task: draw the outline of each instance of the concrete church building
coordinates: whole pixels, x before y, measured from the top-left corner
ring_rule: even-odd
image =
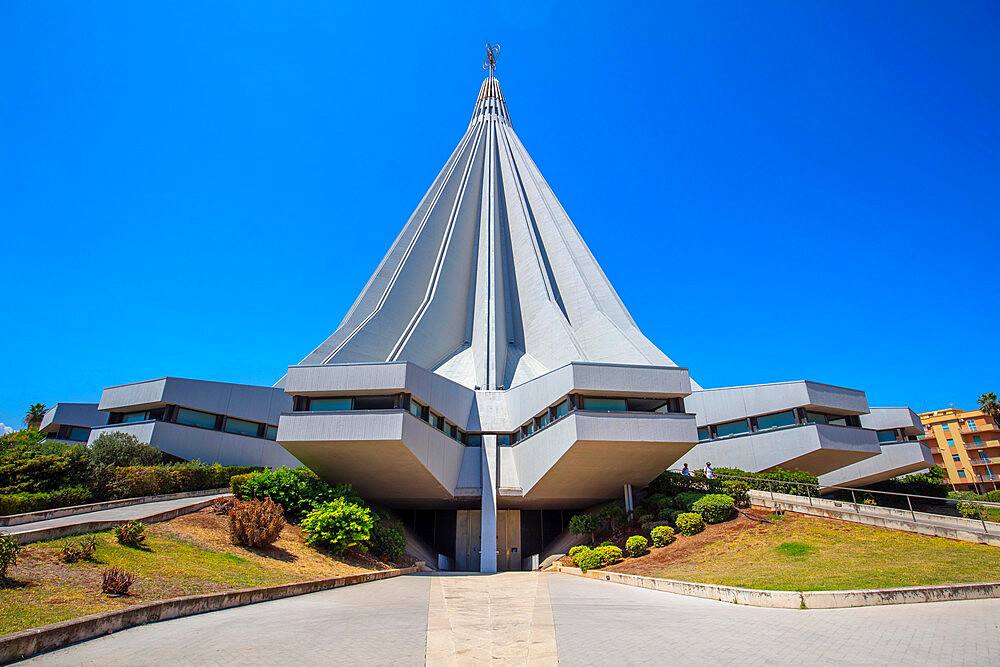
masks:
[[[88,423],[90,441],[108,430],[126,430],[164,450],[186,458],[271,466],[304,464],[331,482],[350,482],[363,497],[393,509],[445,568],[490,572],[530,567],[567,525],[569,515],[599,503],[624,497],[683,460],[698,468],[706,462],[757,471],[778,467],[799,468],[822,476],[825,485],[868,483],[930,466],[930,452],[913,438],[920,423],[908,408],[872,409],[861,391],[804,381],[706,390],[643,335],[515,133],[506,102],[491,65],[464,136],[338,328],[271,388],[166,378],[105,389],[97,408],[109,418]]]

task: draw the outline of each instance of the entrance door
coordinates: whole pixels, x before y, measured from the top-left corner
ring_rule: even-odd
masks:
[[[481,528],[481,510],[458,510],[456,522],[456,560],[455,569],[459,571],[478,572],[480,568]]]
[[[522,556],[520,546],[520,510],[497,510],[497,572],[521,570],[521,560]]]

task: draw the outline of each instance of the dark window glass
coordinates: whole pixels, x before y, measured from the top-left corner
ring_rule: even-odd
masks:
[[[144,421],[148,419],[148,411],[140,411],[136,412],[126,413],[122,415],[121,423],[130,423],[135,422]]]
[[[626,400],[627,410],[637,412],[666,412],[668,403],[667,399],[652,399],[630,398]]]
[[[806,411],[806,423],[824,424],[828,423],[828,419],[826,415],[819,413],[812,412]]]
[[[248,436],[257,436],[258,432],[258,423],[227,417],[223,428],[226,432],[236,434]]]
[[[278,429],[276,426],[272,426],[268,425],[265,432],[265,438],[272,441],[276,440]]]
[[[497,437],[499,446],[509,446],[511,443],[511,434],[499,434]]]
[[[757,417],[758,430],[764,430],[795,425],[794,411],[786,411]]]
[[[349,397],[336,397],[334,398],[312,398],[309,402],[309,411],[348,411],[352,409],[352,399]]]
[[[701,442],[701,440],[709,440],[711,437],[710,433],[710,429],[706,426],[707,427],[698,427],[698,438]]]
[[[623,411],[627,409],[626,399],[602,398],[588,397],[583,397],[583,409],[589,411],[604,411],[608,412]]]
[[[216,424],[216,416],[212,414],[180,407],[177,412],[176,422],[180,424],[195,426],[214,429]]]
[[[563,400],[562,402],[555,406],[555,414],[557,419],[568,414],[569,410],[569,405],[568,400]]]
[[[389,410],[395,407],[395,396],[360,396],[354,398],[354,410]]]
[[[889,443],[897,441],[896,434],[894,430],[881,430],[877,432],[877,438],[880,443]]]
[[[739,420],[716,425],[716,432],[718,437],[741,434],[749,431],[748,421],[745,419]]]
[[[74,427],[76,426],[70,428],[68,439],[74,441],[85,441],[89,438],[90,428],[82,427]]]
[[[467,441],[468,446],[482,446],[482,434],[468,434]]]

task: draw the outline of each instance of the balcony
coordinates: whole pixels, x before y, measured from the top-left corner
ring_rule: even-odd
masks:
[[[1000,431],[1000,426],[993,424],[982,424],[984,425],[977,424],[975,430],[963,425],[959,429],[960,433],[965,434],[979,434],[983,432],[993,432]]]
[[[970,459],[971,465],[981,465],[1000,464],[1000,457],[993,457],[989,458],[985,457],[982,457],[978,459]]]

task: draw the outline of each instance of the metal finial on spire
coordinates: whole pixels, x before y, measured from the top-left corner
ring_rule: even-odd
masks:
[[[487,53],[483,63],[483,69],[489,71],[489,76],[493,77],[496,66],[496,61],[497,55],[500,49],[499,43],[491,46],[488,42],[486,45]]]

